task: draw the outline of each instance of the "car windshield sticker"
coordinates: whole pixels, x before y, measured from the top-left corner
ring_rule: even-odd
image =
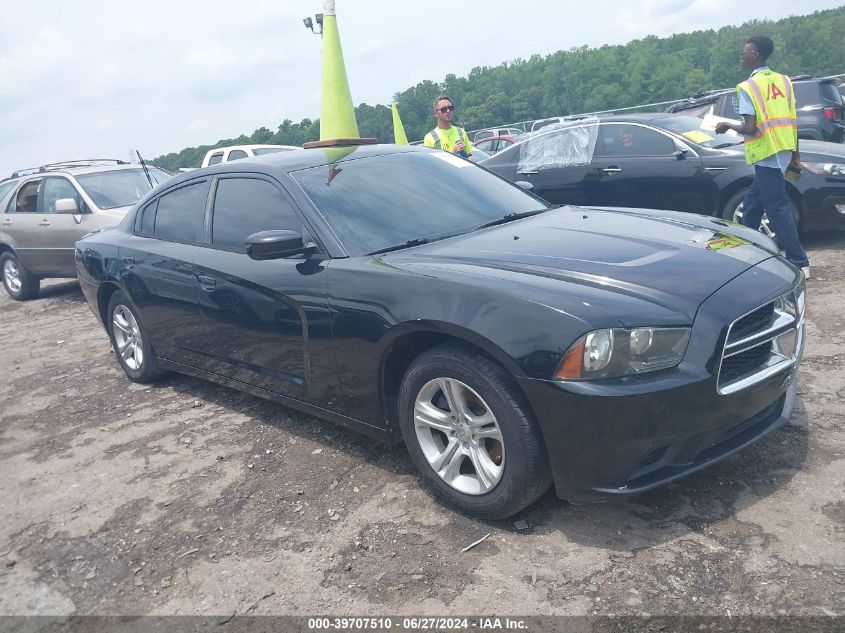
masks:
[[[714,237],[706,242],[706,250],[715,251],[734,248],[750,244],[750,242],[736,236],[724,233],[716,233]]]
[[[686,138],[693,142],[701,144],[713,140],[714,137],[704,132],[697,130],[690,130],[692,131],[683,132],[682,135]]]
[[[445,151],[437,151],[425,155],[435,157],[457,167],[463,168],[471,166],[472,162]]]
[[[561,124],[544,128],[541,134],[521,144],[517,171],[521,172],[590,164],[595,148],[599,127],[597,118],[591,118]]]

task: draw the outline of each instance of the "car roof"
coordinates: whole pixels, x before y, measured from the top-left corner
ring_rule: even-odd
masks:
[[[208,152],[213,153],[213,152],[238,149],[247,150],[251,150],[269,148],[294,148],[297,146],[273,144],[243,144],[239,145],[235,145],[223,146],[210,149]]]
[[[84,160],[49,164],[36,167],[20,169],[14,172],[11,176],[4,179],[8,180],[38,176],[62,174],[71,175],[80,175],[92,173],[100,173],[110,171],[118,171],[138,169],[142,169],[142,165],[116,160],[110,160],[110,164],[105,164],[101,161],[95,160],[88,161]],[[156,167],[149,164],[150,169]]]
[[[195,170],[181,174],[168,181],[168,185],[176,184],[199,176],[220,173],[254,172],[287,173],[356,159],[389,154],[419,152],[432,152],[441,151],[419,146],[384,144],[359,145],[312,148],[296,151],[273,153],[231,161]]]

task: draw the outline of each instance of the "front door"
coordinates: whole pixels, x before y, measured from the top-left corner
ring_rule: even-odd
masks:
[[[701,161],[688,147],[682,151],[673,138],[646,125],[626,123],[602,123],[589,173],[587,195],[590,205],[662,209],[702,213],[706,210],[705,188],[706,182]]]
[[[278,183],[262,176],[239,174],[217,178],[210,226],[206,234],[207,244],[198,250],[195,261],[200,307],[208,333],[210,361],[214,372],[279,394],[314,403],[329,409],[340,410],[342,402],[333,354],[326,288],[326,264],[298,257],[260,261],[251,259],[245,252],[245,238],[254,233],[270,230],[293,230],[310,239],[291,199]]]

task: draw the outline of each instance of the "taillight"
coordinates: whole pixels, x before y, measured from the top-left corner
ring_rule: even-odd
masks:
[[[834,107],[826,107],[823,111],[826,119],[836,122],[842,121],[842,112],[840,108]]]

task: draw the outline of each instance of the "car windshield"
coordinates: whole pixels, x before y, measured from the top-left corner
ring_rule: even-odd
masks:
[[[674,116],[663,119],[652,120],[651,124],[675,133],[696,144],[709,148],[727,147],[742,143],[742,136],[732,131],[722,134],[716,134],[709,120],[700,119],[692,116]]]
[[[329,165],[298,171],[291,174],[319,210],[351,255],[361,255],[416,240],[428,240],[470,231],[483,224],[509,215],[548,209],[549,205],[538,198],[463,159],[441,151],[401,153],[338,161]]]
[[[153,188],[150,184],[143,169],[136,169],[107,171],[77,175],[76,179],[85,192],[100,209],[110,209],[132,205]],[[154,185],[158,185],[168,180],[172,177],[167,171],[152,167],[148,170]]]

